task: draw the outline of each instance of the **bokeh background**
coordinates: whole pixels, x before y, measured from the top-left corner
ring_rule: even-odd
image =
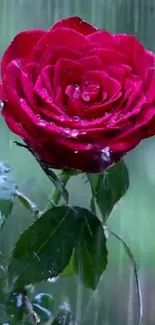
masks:
[[[56,20],[73,15],[78,15],[101,28],[106,28],[113,32],[134,34],[147,48],[155,51],[155,0],[0,0],[0,56],[11,40],[20,30],[36,28],[48,29]],[[130,180],[130,187],[127,194],[119,203],[111,215],[108,222],[109,227],[122,237],[130,247],[136,259],[140,276],[144,303],[144,325],[155,325],[155,319],[155,137],[144,141],[133,151],[128,154],[125,159],[129,170]],[[98,288],[94,293],[84,288],[77,277],[66,277],[54,283],[43,283],[35,287],[36,292],[46,291],[51,293],[56,299],[55,309],[62,300],[68,299],[80,324],[85,325],[137,325],[137,303],[135,281],[129,260],[119,242],[110,236],[108,242],[109,260],[107,270],[103,275]],[[50,183],[32,157],[26,150],[18,147],[13,142],[15,137],[7,128],[2,118],[0,118],[0,160],[11,163],[14,169],[12,173],[21,189],[42,207],[46,201],[51,189]],[[0,235],[0,249],[4,254],[9,255],[20,233],[32,223],[31,215],[20,206],[16,205],[11,216]],[[75,183],[74,179],[70,181],[68,186],[71,191],[70,201],[81,206],[88,206],[89,189],[79,177]],[[0,310],[0,323],[6,318],[2,310]]]

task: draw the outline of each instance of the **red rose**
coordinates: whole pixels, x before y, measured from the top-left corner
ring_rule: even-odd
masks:
[[[48,163],[54,168],[73,168],[88,172],[97,172],[104,169],[138,144],[142,139],[155,134],[155,55],[151,52],[144,49],[134,36],[123,34],[119,35],[111,34],[105,30],[99,31],[94,27],[77,17],[61,20],[48,31],[38,30],[23,31],[16,36],[4,54],[2,60],[1,65],[3,92],[4,107],[2,112],[7,124],[12,131],[22,137],[29,147],[43,160]]]

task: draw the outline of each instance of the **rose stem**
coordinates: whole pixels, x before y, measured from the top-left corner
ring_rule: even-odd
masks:
[[[59,202],[61,198],[61,194],[62,195],[60,190],[54,186],[51,197],[49,198],[49,202],[46,207],[45,209],[47,212],[47,210],[52,208],[56,206]],[[61,182],[62,182],[65,187],[68,181],[69,181],[70,177],[69,173],[68,173],[64,171],[62,171],[58,176],[58,177],[60,181]]]

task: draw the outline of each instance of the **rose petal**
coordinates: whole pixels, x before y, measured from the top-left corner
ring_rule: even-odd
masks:
[[[48,93],[51,98],[54,98],[53,84],[54,74],[55,69],[54,65],[49,65],[51,66],[47,66],[43,69],[42,70],[40,75],[42,80],[42,88],[43,88],[47,89]]]
[[[88,54],[88,55],[93,56],[95,55],[96,56],[105,64],[117,65],[118,64],[127,64],[128,62],[128,61],[125,55],[123,55],[123,54],[111,49],[96,48],[94,49],[89,51]]]
[[[29,105],[34,108],[37,114],[36,104],[35,106],[35,100],[33,92],[33,90],[36,80],[36,65],[32,63],[30,63],[23,67],[21,71],[21,82],[23,90],[24,96],[24,97]]]
[[[63,27],[67,28],[72,29],[80,33],[80,34],[87,35],[91,34],[97,31],[97,28],[83,20],[82,18],[78,17],[71,17],[69,18],[60,20],[52,27],[52,31],[53,30],[57,28],[61,28]]]
[[[8,109],[8,114],[6,114],[6,109],[4,113],[3,111],[3,115],[5,119],[5,121],[7,125],[11,131],[19,136],[24,139],[27,139],[28,138],[28,134],[26,132],[23,128],[21,124],[16,121],[13,117],[9,115],[9,111]]]
[[[3,78],[3,83],[4,97],[4,101],[6,98],[6,100],[10,105],[14,107],[14,109],[11,113],[12,115],[17,117],[17,119],[21,117],[20,106],[20,98],[22,98],[25,96],[24,95],[20,79],[21,70],[21,66],[19,65],[17,60],[12,60],[8,65]]]
[[[66,85],[69,84],[69,79],[71,84],[77,83],[79,82],[79,78],[81,79],[81,75],[82,69],[81,71],[80,63],[78,62],[67,59],[60,59],[55,66],[54,81],[53,80],[54,89],[55,89],[67,80]],[[77,79],[77,73],[79,76]],[[72,79],[69,78],[72,77]]]
[[[140,114],[138,114],[134,124],[133,127],[129,127],[128,131],[122,132],[121,131],[120,135],[115,137],[112,141],[111,145],[111,149],[115,152],[120,152],[124,153],[127,152],[135,147],[140,141],[146,137],[146,129],[150,127],[148,126],[155,117],[155,107],[146,105],[144,105],[142,111],[141,109]]]
[[[90,43],[88,39],[81,34],[73,30],[65,28],[61,28],[57,29],[58,28],[55,29],[50,31],[45,34],[37,44],[32,51],[31,57],[31,61],[38,62],[44,53],[48,46],[54,46],[57,44],[61,44],[62,46],[66,46],[72,48],[74,43],[74,49],[80,51],[84,50],[85,47],[89,46]]]
[[[34,92],[41,101],[40,114],[43,105],[46,109],[51,111],[51,113],[54,112],[55,114],[62,115],[66,115],[63,109],[55,104],[54,100],[53,99],[49,94],[46,88],[44,88],[42,77],[41,74],[38,78],[34,88]]]
[[[121,34],[117,34],[113,36],[115,40],[118,44],[120,52],[126,55],[127,58],[130,66],[133,68],[133,72],[135,73],[142,78],[144,77],[146,70],[148,67],[148,62],[146,53],[143,47],[139,41],[132,35]]]
[[[97,56],[93,55],[95,56],[91,56],[87,57],[87,56],[78,60],[78,63],[80,63],[81,69],[84,70],[103,70],[104,66],[100,59]]]
[[[108,31],[104,30],[102,31],[100,31],[87,36],[87,39],[90,41],[100,45],[101,48],[115,49],[118,50],[118,45],[115,39],[112,34],[111,35]]]
[[[155,99],[155,54],[150,51],[146,51],[146,53],[148,61],[148,68],[146,69],[143,81],[143,85],[144,93],[145,93],[147,98],[151,101],[154,101]]]
[[[66,59],[77,60],[81,58],[82,57],[82,53],[66,46],[59,45],[55,46],[51,45],[53,46],[49,46],[45,51],[44,54],[41,58],[38,67],[39,71],[43,68],[48,65],[55,65],[59,59],[66,58]]]
[[[6,68],[9,63],[10,62],[15,59],[23,59],[28,58],[32,50],[36,44],[47,32],[42,30],[31,30],[29,31],[24,31],[18,34],[13,40],[10,45],[5,52],[2,58],[1,66],[1,70],[2,76],[3,77]]]

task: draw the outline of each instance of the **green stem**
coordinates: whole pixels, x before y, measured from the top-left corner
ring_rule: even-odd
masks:
[[[62,195],[60,190],[58,188],[54,187],[51,197],[49,200],[48,206],[47,204],[45,211],[46,210],[47,210],[54,207],[55,205],[56,207],[59,202],[61,197],[61,195]],[[58,176],[58,177],[60,181],[61,182],[62,182],[65,187],[68,181],[69,181],[70,177],[69,173],[62,171]]]

